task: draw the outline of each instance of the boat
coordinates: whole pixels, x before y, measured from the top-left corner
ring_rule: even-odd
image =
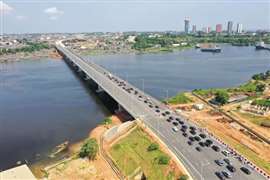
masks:
[[[201,46],[201,51],[204,52],[212,52],[217,53],[221,52],[221,48],[219,46],[210,44],[206,44],[206,45]]]
[[[196,44],[195,47],[196,49],[200,48],[200,44]]]
[[[270,47],[267,47],[263,41],[259,41],[261,42],[257,42],[255,46],[255,49],[258,50],[270,50]]]
[[[61,152],[65,151],[68,147],[69,143],[70,142],[67,141],[63,142],[64,143],[58,145],[54,148],[52,152],[49,156],[50,158],[54,158],[55,156]]]

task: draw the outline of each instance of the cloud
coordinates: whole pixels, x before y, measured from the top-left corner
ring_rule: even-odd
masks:
[[[58,9],[56,8],[58,7],[52,7],[45,9],[44,12],[45,13],[48,15],[51,20],[56,20],[57,19],[64,14],[64,11],[62,11]]]
[[[0,13],[9,13],[14,10],[12,7],[2,1],[0,1]]]
[[[18,15],[17,14],[16,19],[21,21],[22,20],[28,19],[27,18],[27,17],[22,15]]]

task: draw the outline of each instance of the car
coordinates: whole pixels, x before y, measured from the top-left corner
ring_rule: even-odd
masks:
[[[183,130],[184,129],[187,129],[187,126],[186,125],[182,125]]]
[[[155,112],[159,113],[161,111],[158,109],[156,109]]]
[[[236,170],[236,168],[235,167],[231,165],[228,165],[226,166],[229,171],[231,172],[235,172]]]
[[[149,107],[152,108],[154,107],[150,104]]]
[[[245,174],[250,175],[251,173],[251,171],[249,169],[245,167],[242,167],[240,168]]]
[[[193,142],[192,141],[188,141],[189,146],[190,145],[193,145]]]
[[[170,119],[166,119],[167,122],[171,122],[171,120]]]
[[[184,132],[182,135],[185,137],[189,136],[188,135],[188,134]]]
[[[201,150],[201,148],[197,146],[195,149],[200,152]]]
[[[180,130],[175,126],[172,128],[174,132],[178,132]]]
[[[190,136],[189,139],[190,141],[194,141],[195,140],[193,136]]]
[[[225,180],[225,179],[224,175],[220,172],[215,172],[216,176],[221,180]]]
[[[211,145],[212,143],[213,145],[213,141],[209,139],[207,139],[206,142]]]
[[[169,115],[171,113],[169,111],[165,111],[165,113]]]
[[[179,124],[184,124],[184,122],[180,120],[178,120]]]
[[[186,129],[182,128],[181,129],[182,132],[186,132]]]
[[[231,161],[227,158],[224,158],[224,163],[225,161],[228,165],[232,165]]]
[[[222,174],[227,178],[232,178],[232,176],[229,172],[224,170],[223,172],[222,170]]]
[[[162,113],[162,116],[166,116],[166,114],[164,113]]]
[[[196,133],[196,132],[192,130],[189,132],[193,135],[197,134]]]
[[[200,136],[200,137],[204,139],[205,137],[206,139],[206,135],[202,133],[198,135]]]
[[[199,142],[199,144],[202,148],[203,147],[205,146],[204,142]]]
[[[173,117],[171,116],[169,116],[169,119],[173,120]]]
[[[175,126],[178,126],[178,123],[174,121],[172,124]]]
[[[148,103],[148,101],[146,100],[144,100],[144,103]]]
[[[229,154],[229,152],[225,150],[221,151],[221,152],[224,156],[228,156]]]
[[[215,160],[215,163],[220,166],[223,166],[224,164],[225,163],[221,160]]]
[[[155,108],[159,109],[158,108],[160,107],[156,105]]]
[[[220,148],[218,146],[214,145],[213,144],[212,148],[214,151],[219,152],[220,150]]]
[[[177,122],[178,121],[179,123],[180,119],[179,118],[175,118]]]
[[[202,139],[198,136],[196,136],[193,138],[197,141],[200,141]]]
[[[192,126],[190,126],[190,129],[195,131],[196,129],[196,127]]]

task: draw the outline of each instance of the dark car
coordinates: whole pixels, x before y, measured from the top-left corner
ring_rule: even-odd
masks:
[[[228,165],[226,166],[229,171],[231,172],[235,172],[236,170],[236,168],[235,167],[231,165]]]
[[[232,178],[232,176],[229,172],[225,171],[222,171],[222,173],[224,176],[224,177],[228,178]]]
[[[158,113],[161,111],[158,109],[154,110]]]
[[[251,174],[251,172],[248,168],[244,167],[239,168],[245,173],[249,175]]]
[[[188,135],[188,134],[184,132],[183,135],[185,137],[189,136]]]
[[[184,122],[180,120],[178,120],[179,124],[184,124]]]
[[[169,115],[171,113],[169,111],[165,111],[165,113]]]
[[[178,118],[175,118],[179,123],[180,119]]]
[[[231,161],[227,158],[224,158],[224,163],[225,161],[228,165],[232,165]]]
[[[216,176],[221,180],[225,180],[225,179],[224,175],[220,172],[215,172]]]
[[[190,126],[190,129],[195,131],[196,129],[196,127],[192,126]]]
[[[196,132],[192,130],[189,132],[193,135],[197,134],[196,133]]]
[[[171,120],[170,119],[166,119],[167,122],[171,122]]]
[[[204,142],[199,142],[199,144],[202,148],[203,147],[205,146]]]
[[[173,120],[173,117],[171,116],[169,116],[169,119]]]
[[[214,151],[219,152],[220,150],[220,148],[218,146],[214,145],[213,144],[212,148]]]
[[[189,146],[190,145],[193,145],[193,142],[192,141],[188,141]]]
[[[190,136],[189,139],[190,141],[194,141],[195,140],[194,137]]]
[[[149,107],[152,108],[154,107],[150,104]]]
[[[200,152],[201,150],[201,148],[197,146],[195,149]]]
[[[171,123],[176,126],[178,126],[178,123],[176,122]]]
[[[156,105],[155,108],[159,108],[160,107]]]
[[[200,136],[200,137],[204,139],[205,137],[206,139],[206,135],[202,133],[198,135]]]
[[[166,116],[166,114],[164,113],[162,113],[162,116]]]
[[[187,129],[187,126],[186,125],[182,125],[183,130],[184,129]]]
[[[200,141],[202,139],[198,136],[196,136],[193,138],[197,141]]]
[[[186,129],[182,128],[181,129],[182,132],[186,132]]]

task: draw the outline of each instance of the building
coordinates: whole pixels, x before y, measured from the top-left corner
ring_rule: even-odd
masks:
[[[196,25],[193,25],[192,28],[192,33],[196,33]]]
[[[233,22],[232,21],[228,21],[227,28],[227,32],[228,34],[232,34],[233,30]]]
[[[243,27],[241,23],[238,23],[237,26],[237,31],[235,31],[239,34],[241,34],[243,31]]]
[[[184,29],[186,34],[189,33],[190,20],[187,18],[184,20],[185,25]]]
[[[16,167],[0,172],[0,180],[4,179],[9,180],[23,180],[21,179],[28,180],[36,180],[35,176],[33,174],[30,169],[29,169],[27,165],[22,165],[17,167]]]
[[[222,31],[222,24],[217,24],[216,27],[216,33],[221,33]]]
[[[210,33],[211,31],[211,27],[207,27],[207,33]]]

